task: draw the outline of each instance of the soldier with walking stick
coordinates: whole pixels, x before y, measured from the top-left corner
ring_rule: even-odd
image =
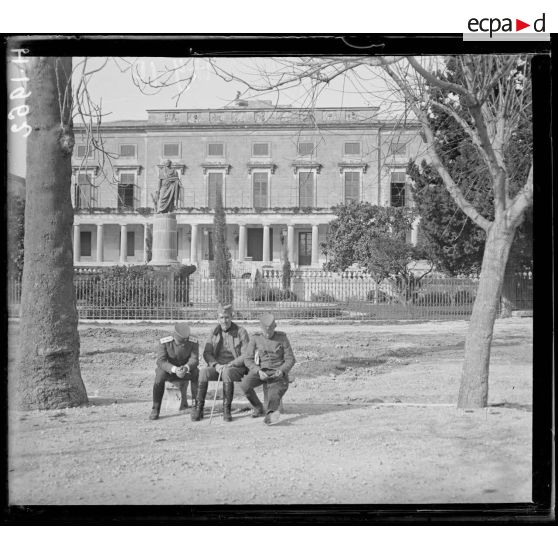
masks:
[[[214,328],[205,344],[203,355],[208,366],[200,368],[197,400],[191,414],[192,421],[199,421],[204,417],[203,412],[209,381],[223,381],[223,420],[228,422],[232,421],[231,406],[234,394],[234,382],[240,382],[247,372],[244,362],[244,355],[249,342],[249,337],[245,329],[232,322],[232,305],[227,305],[219,308],[218,315],[218,326]]]

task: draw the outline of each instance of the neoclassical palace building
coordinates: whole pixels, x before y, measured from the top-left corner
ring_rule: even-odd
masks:
[[[182,186],[176,211],[178,262],[193,263],[203,270],[213,258],[213,209],[217,191],[221,189],[227,222],[227,239],[234,263],[246,267],[279,264],[284,245],[294,266],[319,267],[325,261],[319,249],[333,216],[332,206],[352,200],[398,206],[411,203],[405,170],[408,160],[421,155],[424,149],[417,124],[381,120],[375,107],[297,109],[286,106],[275,106],[268,102],[239,100],[227,108],[198,110],[147,110],[147,120],[106,122],[100,126],[104,155],[89,145],[83,128],[76,126],[76,144],[73,157],[74,253],[76,267],[147,263],[148,247],[161,168],[168,159],[179,173]],[[415,231],[409,241],[417,240]]]

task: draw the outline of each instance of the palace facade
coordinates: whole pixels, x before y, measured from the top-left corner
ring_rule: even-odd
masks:
[[[147,110],[147,120],[106,122],[100,128],[104,154],[93,148],[82,128],[76,126],[76,142],[73,159],[74,255],[76,266],[100,266],[147,263],[155,196],[158,190],[160,169],[168,159],[179,172],[182,184],[179,206],[176,210],[178,261],[206,269],[213,257],[213,209],[217,191],[221,190],[227,218],[227,239],[234,263],[244,267],[280,265],[283,249],[288,250],[290,261],[297,267],[321,267],[324,261],[319,244],[325,240],[329,223],[334,217],[331,207],[351,200],[398,206],[412,204],[405,170],[409,159],[421,156],[424,149],[417,124],[381,120],[375,107],[299,109],[286,106],[273,106],[270,102],[238,100],[232,106],[221,109],[191,110]],[[408,240],[417,241],[415,230]]]

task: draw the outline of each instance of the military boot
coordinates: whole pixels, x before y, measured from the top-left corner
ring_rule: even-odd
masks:
[[[196,405],[197,399],[198,386],[198,382],[196,381],[192,381],[190,382],[191,390],[191,401],[193,409]]]
[[[179,408],[179,413],[186,413],[186,412],[188,408],[187,395],[187,391],[189,382],[187,381],[182,381],[179,386],[181,395],[181,400]]]
[[[203,413],[206,395],[208,387],[208,382],[199,382],[198,386],[195,403],[191,413],[191,421],[200,421],[203,417]]]
[[[234,392],[234,382],[228,382],[223,384],[223,420],[227,422],[232,422],[231,408]]]
[[[256,394],[253,390],[248,391],[245,395],[249,402],[252,406],[252,418],[256,418],[264,416],[264,408],[261,402]]]

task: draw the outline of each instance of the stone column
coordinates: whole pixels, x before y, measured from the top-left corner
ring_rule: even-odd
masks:
[[[120,227],[120,262],[124,264],[127,260],[127,225],[123,223]]]
[[[198,224],[191,224],[191,242],[190,257],[190,261],[195,264],[198,260]]]
[[[272,258],[271,259],[270,248],[271,248],[270,243],[270,225],[263,225],[263,262],[270,262]]]
[[[288,255],[289,260],[293,265],[294,263],[294,249],[295,241],[294,226],[292,225],[288,225],[287,231],[288,231],[287,237]]]
[[[152,265],[168,265],[177,262],[177,226],[176,215],[173,213],[158,213],[154,215],[153,230]]]
[[[102,263],[104,258],[104,241],[103,237],[104,229],[103,224],[97,224],[97,252],[96,257],[97,263]]]
[[[81,248],[80,235],[80,225],[78,224],[79,225],[74,225],[74,241],[73,245],[74,255],[74,262],[76,263],[80,261]]]
[[[245,259],[247,251],[247,236],[246,225],[239,225],[239,260],[242,261]]]
[[[319,267],[319,226],[314,224],[312,227],[312,242],[311,265],[314,267]]]

